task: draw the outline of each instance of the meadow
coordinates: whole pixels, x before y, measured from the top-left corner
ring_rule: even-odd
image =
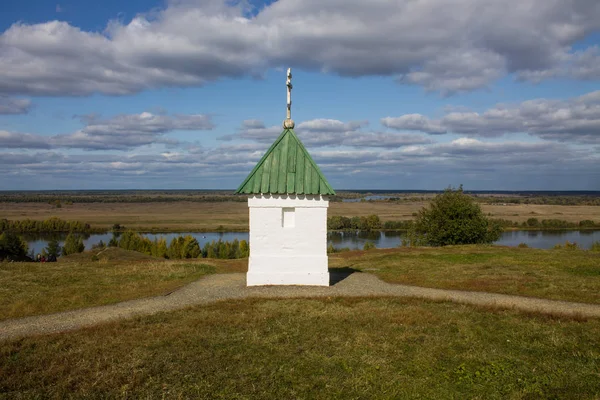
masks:
[[[268,399],[278,398],[321,399],[473,398],[478,399],[592,399],[600,396],[600,321],[559,319],[518,313],[513,311],[485,310],[463,305],[391,298],[327,298],[229,301],[94,327],[65,334],[45,335],[0,343],[0,398],[22,399],[41,398],[175,398]]]
[[[209,260],[205,259],[187,260],[168,260],[152,257],[136,252],[115,248],[109,248],[102,252],[93,251],[61,257],[57,263],[16,263],[0,262],[0,320],[51,313],[87,307],[96,306],[151,296],[163,295],[208,274],[227,272],[241,272],[247,270],[247,260]],[[94,254],[98,254],[98,261],[90,261]]]
[[[357,298],[330,298],[260,299],[232,300],[91,327],[63,334],[49,334],[0,342],[0,399],[59,398],[315,398],[435,398],[526,399],[549,398],[573,399],[600,398],[600,319],[547,315],[424,300],[381,297]],[[481,291],[600,304],[600,252],[573,249],[545,250],[491,246],[453,246],[441,248],[402,248],[336,253],[329,256],[330,269],[373,274],[388,282],[446,289]],[[246,273],[248,259],[228,260],[204,259],[164,260],[114,247],[61,257],[57,263],[0,263],[0,320],[71,310],[166,294],[213,273]],[[54,205],[44,202],[0,203],[0,218],[45,220],[52,216],[83,222],[108,230],[115,224],[138,230],[179,231],[247,230],[248,210],[245,202],[215,201],[160,202],[80,203]],[[521,222],[531,218],[600,221],[600,207],[579,205],[499,204],[481,204],[486,215]],[[382,221],[411,220],[427,200],[392,202],[330,202],[329,216],[358,216],[379,215]]]
[[[434,288],[483,291],[579,302],[600,303],[600,252],[577,250],[544,250],[509,248],[494,246],[451,246],[442,248],[402,248],[347,252],[331,254],[329,258],[330,269],[350,269],[374,274],[385,281]],[[206,259],[168,260],[155,258],[139,253],[116,248],[109,248],[91,259],[99,251],[89,251],[60,258],[58,263],[0,263],[0,320],[107,304],[154,295],[162,295],[208,274],[242,272],[247,272],[247,259],[228,260]]]

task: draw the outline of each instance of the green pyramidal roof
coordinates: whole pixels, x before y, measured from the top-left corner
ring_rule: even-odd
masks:
[[[318,167],[292,129],[285,129],[236,191],[240,194],[285,194],[334,195],[335,193]]]

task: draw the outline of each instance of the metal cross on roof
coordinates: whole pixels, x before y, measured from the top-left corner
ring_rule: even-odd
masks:
[[[287,109],[286,120],[284,120],[283,127],[287,129],[293,129],[295,124],[294,125],[294,121],[291,118],[291,104],[292,106],[291,97],[291,91],[293,87],[292,83],[291,82],[292,77],[291,68],[288,68],[287,73],[287,79],[286,83],[287,89]]]

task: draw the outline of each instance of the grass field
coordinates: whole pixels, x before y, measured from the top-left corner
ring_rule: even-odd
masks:
[[[440,248],[404,248],[338,253],[330,256],[329,265],[333,268],[350,268],[375,274],[386,281],[427,287],[483,291],[581,302],[600,303],[600,253],[587,251],[517,249],[492,246],[459,246]],[[63,257],[58,263],[0,263],[0,319],[4,319],[35,315],[106,304],[165,293],[210,273],[247,272],[247,259],[231,260],[204,259],[174,260],[155,259],[139,253],[113,248],[99,255],[100,261],[92,261],[90,252]]]
[[[152,258],[143,254],[115,248],[111,248],[101,255],[98,262],[90,261],[91,256],[89,252],[63,257],[56,263],[0,263],[0,320],[42,314],[113,303],[144,297],[163,294],[210,273],[221,272],[241,272],[247,269],[247,260],[209,260],[203,259],[187,261],[183,260],[173,261]]]
[[[417,398],[440,399],[470,398],[483,399],[591,399],[600,397],[600,320],[576,321],[527,316],[514,312],[481,310],[462,305],[398,299],[334,299],[304,299],[231,301],[96,327],[61,335],[48,335],[0,343],[0,397],[16,399],[45,398],[145,398],[300,399],[405,399]]]
[[[243,202],[166,202],[164,203],[77,203],[59,208],[43,203],[0,203],[0,217],[12,220],[26,219],[43,220],[54,216],[67,220],[76,220],[88,223],[95,227],[108,229],[117,223],[133,229],[154,229],[160,231],[211,231],[221,227],[227,230],[248,230],[248,211],[247,204]],[[557,219],[576,222],[586,219],[600,221],[600,206],[518,205],[482,205],[483,211],[493,217],[522,222],[532,217],[542,219]],[[379,215],[382,221],[393,220],[405,220],[414,219],[413,214],[427,204],[426,202],[402,203],[378,202],[332,202],[328,211],[329,216],[366,216],[372,214]]]
[[[402,248],[340,253],[330,256],[330,267],[347,267],[372,273],[389,282],[436,288],[482,291],[581,302],[600,303],[600,252],[576,250],[545,250],[513,248],[507,248],[495,246],[450,246],[442,248]]]

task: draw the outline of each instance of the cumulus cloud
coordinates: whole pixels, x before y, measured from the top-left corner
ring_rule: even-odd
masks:
[[[31,100],[27,99],[11,98],[7,96],[0,96],[0,115],[5,114],[24,114],[28,113],[31,106]]]
[[[49,140],[45,137],[37,135],[25,133],[19,133],[0,130],[0,147],[5,148],[16,148],[39,149],[46,149],[50,148]]]
[[[564,100],[540,99],[531,100],[516,104],[500,104],[481,113],[464,111],[456,112],[450,112],[440,119],[434,120],[419,114],[412,114],[399,117],[387,117],[382,119],[381,123],[387,127],[399,130],[410,130],[428,133],[442,133],[447,132],[484,137],[491,137],[523,132],[545,139],[567,142],[592,143],[600,143],[600,91],[595,91],[576,98]]]
[[[0,146],[8,148],[26,148],[30,149],[43,148],[70,148],[90,150],[125,150],[137,147],[156,143],[169,144],[177,144],[176,140],[165,137],[167,133],[178,130],[209,130],[214,128],[211,117],[203,114],[193,115],[157,115],[145,112],[140,114],[120,115],[107,119],[102,119],[94,115],[85,116],[80,119],[87,125],[74,133],[45,136],[24,133],[0,131]]]
[[[369,123],[366,121],[351,121],[347,123],[338,120],[328,119],[315,119],[313,120],[307,121],[300,123],[297,127],[298,131],[327,132],[341,132],[356,131]]]
[[[302,122],[296,126],[295,131],[303,143],[309,147],[341,146],[358,147],[371,147],[394,148],[411,145],[431,143],[431,140],[422,135],[412,134],[403,134],[365,131],[361,130],[368,125],[368,121],[353,121],[347,122],[331,119],[316,119]],[[245,120],[239,129],[238,133],[221,137],[220,140],[230,141],[236,139],[244,139],[264,143],[271,143],[284,129],[276,126],[266,127],[262,121],[256,120]]]
[[[431,134],[442,134],[446,133],[446,129],[440,124],[434,121],[429,120],[427,117],[419,114],[407,114],[399,117],[386,117],[381,119],[381,124],[389,128],[400,130],[406,130],[419,131]]]
[[[233,3],[223,0],[204,1],[170,1],[163,10],[138,15],[129,22],[110,21],[103,32],[86,31],[62,21],[33,24],[16,23],[0,35],[0,94],[82,95],[98,92],[110,94],[129,94],[150,88],[196,86],[225,77],[260,76],[269,68],[288,65],[347,76],[381,75],[398,77],[400,82],[415,84],[447,94],[484,87],[507,73],[514,73],[530,80],[554,75],[553,69],[569,63],[579,67],[568,70],[573,77],[589,79],[597,74],[592,62],[597,58],[597,50],[579,53],[570,49],[573,44],[600,28],[600,7],[597,0],[510,0],[499,2],[472,0],[453,0],[397,1],[372,3],[359,0],[278,0],[255,12],[244,2]]]
[[[517,141],[499,143],[467,137],[462,137],[448,143],[433,143],[391,148],[327,148],[313,149],[311,153],[331,183],[338,188],[419,188],[440,189],[450,184],[469,183],[470,189],[546,189],[550,187],[599,189],[600,173],[597,168],[600,158],[595,150],[548,142],[532,143]],[[71,154],[52,150],[37,153],[9,151],[0,152],[0,170],[6,188],[17,188],[25,182],[47,182],[50,177],[54,185],[68,188],[78,181],[82,188],[91,179],[97,182],[111,182],[111,187],[138,187],[142,188],[171,187],[177,188],[208,187],[231,189],[239,185],[267,149],[264,143],[224,144],[215,148],[193,148],[155,154],[120,153],[114,154]]]

